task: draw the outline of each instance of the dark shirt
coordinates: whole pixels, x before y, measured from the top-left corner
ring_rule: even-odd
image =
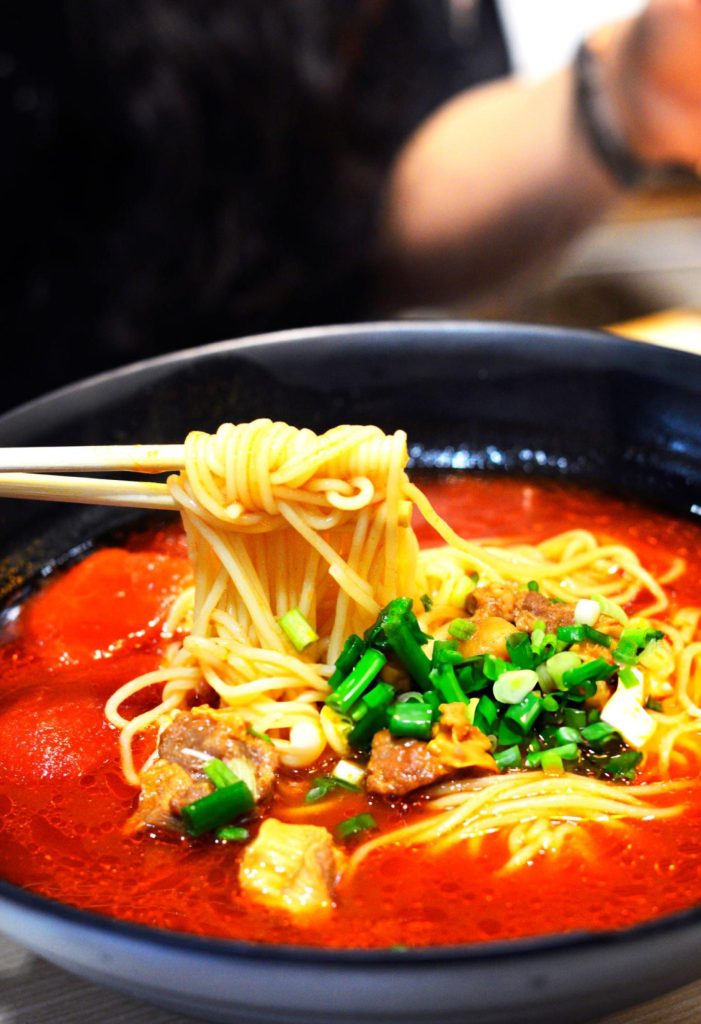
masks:
[[[4,12],[0,61],[0,178],[5,224],[0,319],[6,361],[4,407],[81,376],[163,351],[262,330],[356,319],[373,314],[374,229],[383,183],[391,159],[413,128],[446,97],[477,80],[507,73],[506,55],[493,4],[485,2],[458,20],[440,0],[145,0],[129,5],[120,0],[57,0],[52,4],[28,2]]]

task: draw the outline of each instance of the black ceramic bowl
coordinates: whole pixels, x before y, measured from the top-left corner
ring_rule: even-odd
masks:
[[[418,466],[567,477],[643,498],[683,515],[701,515],[701,358],[590,333],[553,329],[456,323],[403,323],[307,330],[214,345],[150,361],[77,384],[15,411],[0,420],[0,446],[180,441],[189,428],[214,429],[220,422],[265,416],[320,430],[341,422],[374,422],[388,431],[402,426],[409,432],[412,458]],[[330,951],[207,940],[125,924],[54,903],[0,882],[0,928],[28,947],[76,973],[149,1000],[214,1020],[243,1021],[444,1024],[583,1021],[659,994],[700,976],[701,912],[697,909],[616,933],[569,935],[473,946],[392,951]],[[90,537],[127,520],[131,513],[5,501],[0,506],[0,594],[6,596],[44,566],[78,549]]]

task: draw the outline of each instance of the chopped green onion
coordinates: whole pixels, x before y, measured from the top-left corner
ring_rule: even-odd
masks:
[[[345,715],[355,702],[369,686],[386,663],[386,657],[379,651],[371,649],[365,652],[346,678],[326,699],[325,703]]]
[[[362,698],[356,719],[356,723],[348,735],[348,741],[350,745],[359,749],[363,749],[369,745],[374,734],[386,725],[387,709],[392,702],[395,696],[394,688],[389,684],[383,682],[378,684]]]
[[[539,681],[537,674],[531,669],[503,672],[493,684],[493,694],[495,699],[501,703],[516,705],[521,703],[525,697],[535,689]]]
[[[237,826],[224,826],[216,831],[215,835],[216,839],[229,842],[244,842],[248,840],[249,836],[249,831],[245,828]]]
[[[550,694],[546,694],[543,698],[542,702],[544,711],[553,713],[559,711],[559,704],[556,698]]]
[[[439,709],[442,702],[442,697],[436,690],[430,689],[432,690],[425,691],[423,695],[424,702],[431,707],[434,722],[438,720],[440,713]]]
[[[664,632],[652,628],[636,627],[628,626],[622,630],[618,643],[613,652],[613,656],[617,662],[632,665],[636,663],[645,649],[650,643],[664,638]]]
[[[615,672],[615,666],[610,665],[604,658],[597,658],[580,665],[563,673],[562,684],[566,689],[573,689],[585,683],[608,679]]]
[[[610,758],[605,764],[603,768],[604,773],[614,777],[624,777],[630,780],[634,779],[634,770],[641,761],[643,756],[642,752],[638,751],[626,751]]]
[[[438,640],[434,641],[431,663],[431,669],[444,664],[457,665],[462,664],[464,660],[457,648],[458,641],[454,638],[449,640]]]
[[[618,670],[618,678],[624,687],[630,689],[640,685],[641,681],[635,673],[635,671],[632,667],[628,666]]]
[[[503,772],[511,768],[517,768],[522,766],[522,756],[518,745],[514,745],[506,749],[499,751],[494,755],[494,759],[500,772]]]
[[[628,616],[620,606],[601,594],[593,594],[592,598],[599,606],[602,612],[608,616],[616,620],[624,625],[628,622]]]
[[[318,640],[319,636],[299,609],[293,608],[279,619],[279,625],[285,634],[298,652],[302,652],[307,647]]]
[[[335,663],[335,669],[329,680],[329,687],[333,690],[335,690],[355,666],[366,649],[366,645],[365,641],[355,634],[351,634],[346,640],[338,658]]]
[[[555,686],[559,689],[563,689],[563,679],[564,673],[582,664],[582,658],[576,653],[569,651],[564,651],[551,656],[545,663],[546,669],[552,679]]]
[[[190,835],[197,836],[220,827],[251,811],[255,802],[250,789],[244,782],[240,781],[217,790],[182,808],[181,813],[187,831]]]
[[[216,789],[222,789],[228,786],[232,786],[241,781],[224,761],[216,758],[213,758],[204,764],[204,769],[205,773]]]
[[[256,738],[266,742],[271,745],[274,745],[271,737],[267,733],[259,731],[250,726],[248,726],[247,730],[248,734]]]
[[[377,822],[371,814],[367,813],[362,813],[340,822],[336,827],[334,831],[338,840],[345,841],[369,830],[373,830],[378,828]]]
[[[483,659],[482,670],[487,679],[493,682],[503,673],[512,670],[512,665],[508,662],[492,654],[486,654]]]
[[[471,620],[463,618],[456,618],[449,623],[447,628],[449,635],[460,641],[470,639],[476,631],[476,624]]]
[[[518,704],[511,705],[504,715],[504,721],[512,723],[522,731],[523,735],[527,734],[534,724],[542,709],[542,702],[540,698],[531,692]]]
[[[427,594],[421,594],[420,600],[425,612],[429,612],[433,606],[433,601],[431,597]]]
[[[498,709],[497,705],[490,697],[483,695],[479,700],[475,710],[474,721],[474,726],[486,735],[490,735],[494,733],[494,727],[497,721],[498,715]]]
[[[540,766],[544,773],[549,774],[562,774],[564,771],[563,758],[555,749],[550,749],[543,752],[540,761]]]
[[[392,617],[385,622],[384,631],[388,643],[405,669],[422,689],[428,689],[431,685],[430,675],[431,663],[418,641],[412,633],[410,625],[403,619]]]
[[[430,679],[433,686],[439,693],[445,703],[461,702],[466,704],[470,701],[460,686],[453,666],[449,664],[440,664],[431,670]]]
[[[587,712],[583,709],[566,707],[564,713],[564,722],[565,726],[581,731],[587,724]]]
[[[390,733],[396,737],[410,737],[425,740],[430,739],[432,735],[433,721],[432,708],[424,703],[404,703],[395,705],[389,712],[388,719]]]
[[[589,743],[599,743],[618,735],[615,729],[607,723],[599,721],[586,726],[581,729],[581,736]]]
[[[332,775],[318,776],[313,780],[311,785],[305,796],[305,803],[313,803],[325,798],[332,792],[339,789],[355,792],[362,792],[361,787],[345,780]]]
[[[523,632],[515,632],[506,637],[506,646],[507,652],[512,663],[519,669],[533,669],[535,660],[529,635]]]
[[[532,592],[539,592],[540,588],[538,581],[534,580],[530,580],[527,584],[527,589]]]
[[[471,665],[467,665],[456,670],[456,675],[461,688],[464,693],[470,693],[484,689],[486,682],[480,674],[476,679]]]
[[[563,726],[556,729],[554,736],[559,746],[560,745],[573,743],[578,744],[582,744],[582,736],[581,732],[568,726]]]
[[[659,712],[663,711],[663,706],[662,702],[654,698],[650,697],[645,704],[647,709]]]
[[[497,748],[508,747],[515,744],[519,745],[523,742],[524,738],[523,734],[520,729],[515,727],[504,718],[497,724],[496,731]]]
[[[527,765],[530,767],[536,767],[542,764],[544,758],[549,758],[553,756],[559,757],[562,761],[569,760],[576,760],[580,754],[577,745],[573,743],[568,743],[562,745],[544,750],[530,752],[527,756]]]
[[[611,637],[589,625],[585,624],[576,624],[574,625],[558,627],[556,635],[558,640],[568,646],[585,641],[590,641],[606,647],[610,647],[612,642]]]

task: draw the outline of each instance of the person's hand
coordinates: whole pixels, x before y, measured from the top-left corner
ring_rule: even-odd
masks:
[[[685,164],[701,172],[701,0],[652,0],[639,16],[604,29],[594,35],[591,45],[599,55],[613,110],[621,132],[633,154],[645,162]]]

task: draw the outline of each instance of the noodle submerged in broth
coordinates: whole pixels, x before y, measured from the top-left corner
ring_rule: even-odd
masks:
[[[129,677],[126,664],[106,705],[106,720],[119,731],[120,771],[139,799],[119,824],[123,844],[147,859],[149,849],[224,871],[231,912],[247,919],[247,925],[212,928],[211,915],[193,912],[190,891],[161,923],[201,931],[267,939],[373,945],[386,941],[449,942],[583,926],[581,918],[507,923],[487,925],[497,891],[524,876],[556,880],[566,867],[595,877],[602,850],[615,851],[619,871],[626,851],[671,836],[680,821],[697,822],[699,798],[701,610],[688,590],[688,549],[661,550],[659,543],[631,544],[611,517],[557,509],[565,529],[554,535],[535,521],[525,499],[538,501],[539,489],[505,482],[458,481],[426,486],[434,501],[406,475],[407,451],[404,432],[388,436],[375,427],[345,426],[320,434],[264,420],[187,437],[185,469],[168,482],[181,511],[195,580],[183,589],[184,568],[161,593],[160,665],[150,658]],[[373,891],[381,864],[385,889],[412,873],[397,866],[423,855],[427,872],[441,871],[464,903],[456,873],[483,874],[482,901],[470,894],[471,913],[484,911],[484,923],[427,926],[416,907],[441,891],[438,880],[426,881],[404,916],[406,929],[354,934],[347,922]],[[646,916],[632,901],[619,923]],[[495,540],[466,540],[461,534],[493,533]],[[251,929],[256,907],[267,924]],[[605,508],[604,499],[588,500],[589,510]]]

